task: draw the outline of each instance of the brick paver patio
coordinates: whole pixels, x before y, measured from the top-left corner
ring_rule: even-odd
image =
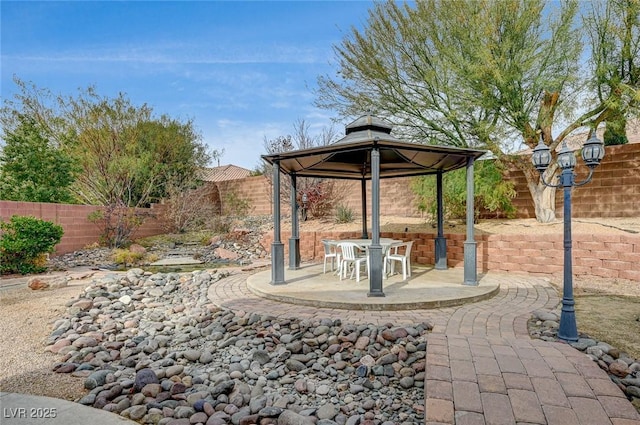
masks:
[[[341,319],[346,322],[402,325],[425,322],[435,325],[427,340],[425,391],[425,424],[488,425],[514,425],[537,424],[562,425],[640,425],[640,416],[621,391],[596,364],[583,354],[566,344],[532,340],[527,332],[527,322],[532,312],[539,309],[551,309],[557,306],[559,299],[553,287],[543,278],[505,274],[498,277],[501,288],[499,294],[491,299],[457,307],[429,310],[382,311],[344,310],[294,305],[263,299],[250,292],[246,284],[248,274],[239,273],[212,285],[209,295],[212,301],[222,307],[237,311],[248,311],[284,317]]]

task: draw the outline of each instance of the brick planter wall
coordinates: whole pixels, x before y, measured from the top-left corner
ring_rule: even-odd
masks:
[[[561,274],[563,270],[563,235],[539,234],[535,235],[476,235],[478,267],[479,272],[495,271],[539,273],[544,274]],[[586,275],[610,278],[620,278],[640,281],[640,235],[609,235],[575,234],[573,238],[573,271],[575,275]],[[301,261],[322,261],[324,254],[321,239],[337,239],[360,238],[361,232],[301,232],[300,239]],[[383,232],[380,237],[399,239],[406,241],[413,240],[412,261],[417,264],[433,265],[435,261],[434,252],[435,233],[397,233]],[[449,267],[462,267],[464,259],[464,241],[466,236],[462,234],[445,234],[447,241],[447,262]],[[285,263],[288,264],[288,240],[291,232],[282,232],[282,241],[285,247]],[[262,244],[269,253],[274,234],[269,233],[264,236]]]
[[[87,217],[91,213],[100,208],[96,206],[60,204],[5,201],[0,201],[0,220],[7,221],[12,215],[31,216],[48,221],[62,226],[64,231],[61,241],[55,248],[55,254],[62,254],[75,251],[98,241],[100,236],[100,230],[97,225],[89,221]],[[149,209],[138,209],[157,218],[148,218],[134,235],[135,239],[165,233],[161,217],[164,207],[160,205],[153,205]]]

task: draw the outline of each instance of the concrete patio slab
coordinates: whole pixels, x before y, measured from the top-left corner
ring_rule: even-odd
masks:
[[[414,267],[411,276],[404,281],[400,273],[383,280],[384,297],[368,297],[369,281],[366,276],[358,282],[353,279],[342,279],[329,270],[324,274],[322,264],[308,264],[299,269],[285,271],[285,284],[271,285],[271,270],[263,271],[248,277],[247,284],[249,290],[260,297],[280,302],[324,308],[384,311],[430,309],[456,306],[488,299],[496,295],[500,289],[499,281],[488,276],[481,277],[478,287],[463,285],[463,269],[436,270],[431,267]]]
[[[74,402],[54,398],[22,394],[0,392],[0,410],[2,414],[0,421],[1,425],[78,425],[82,424],[101,425],[132,425],[136,423],[117,414],[82,405]]]

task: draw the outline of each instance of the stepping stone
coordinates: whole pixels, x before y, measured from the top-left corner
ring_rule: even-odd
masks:
[[[165,258],[150,264],[150,266],[168,266],[183,265],[202,264],[204,261],[197,260],[191,257],[173,257],[169,258]]]

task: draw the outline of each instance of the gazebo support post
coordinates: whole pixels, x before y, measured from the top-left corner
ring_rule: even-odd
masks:
[[[367,207],[366,202],[367,204],[366,189],[366,179],[363,177],[361,181],[361,190],[362,212],[362,234],[361,239],[368,239],[367,222]]]
[[[468,285],[477,285],[477,246],[474,236],[474,204],[473,170],[474,160],[487,152],[473,149],[462,149],[446,146],[435,146],[405,142],[392,135],[392,126],[387,121],[367,114],[360,117],[345,127],[345,137],[326,146],[262,155],[263,159],[274,166],[273,175],[274,192],[273,197],[274,235],[271,249],[272,271],[272,285],[287,283],[284,279],[284,248],[280,233],[280,171],[299,178],[309,177],[360,180],[362,192],[362,239],[372,238],[368,259],[370,287],[368,296],[383,297],[383,250],[380,244],[380,178],[438,174],[438,234],[435,241],[436,268],[447,268],[447,244],[444,237],[442,203],[442,174],[467,166],[467,238],[464,243],[464,279],[462,283]],[[299,267],[300,256],[299,251],[300,243],[299,220],[296,214],[297,206],[292,199],[293,229],[289,246],[293,254],[289,254],[290,268]],[[371,233],[367,228],[367,179],[372,179],[371,187]]]
[[[271,247],[272,275],[271,285],[285,284],[284,275],[284,245],[281,241],[281,234],[280,221],[281,217],[280,206],[280,160],[276,159],[273,164],[273,206],[274,228],[274,240]]]
[[[380,167],[380,153],[378,148],[374,147],[371,151],[371,165],[372,187],[372,242],[369,248],[369,272],[370,290],[367,296],[372,297],[381,297],[385,296],[382,286],[383,273],[382,254],[382,247],[380,244]]]
[[[297,195],[296,176],[294,173],[290,175],[291,185],[291,195],[290,199],[291,203],[291,211],[292,217],[291,221],[292,227],[291,236],[289,240],[289,270],[295,270],[300,268],[300,249],[299,226],[297,202]]]
[[[437,178],[437,236],[435,239],[435,269],[440,270],[447,270],[447,256],[446,239],[444,236],[444,225],[443,202],[443,184],[442,186],[443,174],[439,169],[436,176]]]
[[[466,219],[466,239],[464,243],[464,285],[478,286],[477,273],[477,244],[474,237],[474,158],[470,156],[467,160],[466,173],[467,182]]]

